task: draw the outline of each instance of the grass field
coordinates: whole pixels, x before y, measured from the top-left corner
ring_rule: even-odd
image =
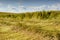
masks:
[[[42,11],[38,12],[33,12],[19,13],[12,13],[0,12],[0,40],[60,40],[60,11]]]

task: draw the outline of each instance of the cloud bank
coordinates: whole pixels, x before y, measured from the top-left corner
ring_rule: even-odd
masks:
[[[50,5],[46,5],[34,6],[28,6],[20,5],[16,6],[12,5],[9,4],[5,7],[3,3],[0,3],[0,11],[3,12],[31,12],[36,11],[49,10],[60,10],[60,3],[58,3]]]

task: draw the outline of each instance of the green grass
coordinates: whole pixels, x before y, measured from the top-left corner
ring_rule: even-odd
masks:
[[[60,40],[60,11],[42,11],[38,12],[34,12],[20,13],[10,13],[0,12],[0,40]]]

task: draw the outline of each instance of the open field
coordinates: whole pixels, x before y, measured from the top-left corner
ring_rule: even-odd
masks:
[[[60,40],[60,11],[42,11],[38,12],[32,12],[22,13],[18,14],[20,13],[14,14],[16,13],[10,13],[0,12],[0,40]]]

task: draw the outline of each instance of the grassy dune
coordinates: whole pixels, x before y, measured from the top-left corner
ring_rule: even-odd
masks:
[[[34,12],[20,13],[15,14],[17,13],[10,13],[0,12],[0,40],[60,40],[60,11],[41,11],[39,12]]]

